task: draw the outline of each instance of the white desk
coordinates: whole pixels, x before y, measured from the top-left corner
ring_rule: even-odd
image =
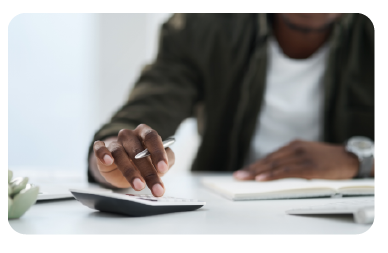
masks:
[[[340,200],[338,199],[325,198],[315,199],[276,200],[241,201],[235,202],[226,199],[204,188],[199,182],[201,176],[216,175],[211,173],[172,173],[163,178],[166,188],[166,196],[201,199],[208,203],[202,208],[191,212],[174,213],[145,217],[129,217],[113,214],[99,212],[84,206],[75,200],[66,200],[37,203],[28,210],[26,214],[19,219],[8,221],[12,228],[16,231],[23,234],[359,234],[368,230],[372,225],[354,224],[352,215],[344,215],[326,216],[322,215],[306,216],[299,216],[287,215],[284,211],[292,208],[318,204],[324,204]],[[76,182],[80,187],[88,184],[81,182]],[[69,186],[74,187],[74,179]],[[148,194],[150,190],[142,192]]]

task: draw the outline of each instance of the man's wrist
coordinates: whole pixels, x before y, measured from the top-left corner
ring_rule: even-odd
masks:
[[[355,178],[358,174],[360,163],[358,157],[353,153],[347,151],[346,146],[347,145],[343,146],[345,154],[347,155],[348,159],[348,164],[349,162],[348,169],[349,167],[352,171],[351,174],[351,178]]]
[[[353,154],[357,158],[359,163],[357,175],[356,173],[355,178],[361,178],[370,177],[374,168],[374,144],[372,140],[366,137],[360,136],[354,136],[347,141],[345,149],[349,154]]]

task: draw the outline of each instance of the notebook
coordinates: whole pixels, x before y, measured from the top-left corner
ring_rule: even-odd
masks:
[[[374,195],[374,179],[362,179],[340,180],[323,180],[315,179],[311,180],[295,178],[288,178],[265,182],[251,181],[239,181],[228,175],[228,176],[205,177],[201,179],[202,184],[208,188],[231,200],[249,200],[272,199],[282,199],[303,198],[322,197],[345,196]]]

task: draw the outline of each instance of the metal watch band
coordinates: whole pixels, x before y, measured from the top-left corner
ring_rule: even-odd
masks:
[[[374,160],[374,155],[368,157],[364,157],[360,163],[359,170],[357,176],[357,178],[364,178],[369,177],[371,173]]]

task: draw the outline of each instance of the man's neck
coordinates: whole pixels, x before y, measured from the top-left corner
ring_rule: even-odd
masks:
[[[298,59],[305,59],[309,57],[321,47],[329,37],[331,32],[331,28],[318,32],[305,32],[294,29],[290,27],[286,24],[284,20],[279,14],[274,14],[273,26],[274,34],[277,40],[279,45],[282,49],[284,54],[291,58]]]

